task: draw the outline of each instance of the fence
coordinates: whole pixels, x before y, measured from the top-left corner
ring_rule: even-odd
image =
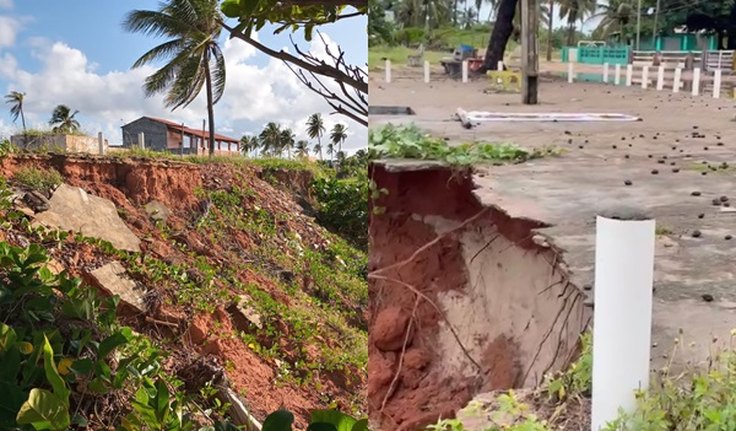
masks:
[[[562,49],[562,62],[576,62],[586,64],[599,64],[601,65],[606,63],[614,65],[617,64],[628,64],[631,51],[630,47],[597,47],[585,46],[576,48],[566,47]]]

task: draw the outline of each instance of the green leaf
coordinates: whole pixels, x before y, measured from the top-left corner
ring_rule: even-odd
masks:
[[[170,411],[169,406],[169,400],[170,394],[167,386],[165,382],[160,378],[156,383],[156,395],[154,399],[154,407],[156,411],[156,416],[160,424],[164,424],[167,418]]]
[[[92,360],[87,358],[81,359],[76,361],[72,364],[71,369],[75,374],[80,374],[84,375],[88,374],[93,370],[94,364]]]
[[[46,390],[35,388],[31,390],[27,400],[21,407],[16,417],[16,420],[19,425],[31,424],[36,430],[65,430],[70,424],[70,418],[67,403],[54,394]]]
[[[337,428],[333,425],[328,423],[320,422],[318,423],[313,423],[309,425],[306,431],[337,431]]]
[[[262,427],[262,431],[292,431],[292,425],[294,421],[294,417],[292,413],[286,410],[281,409],[274,412],[269,415],[264,421]]]
[[[16,338],[16,333],[11,327],[0,322],[0,353],[3,353],[15,346]]]
[[[236,18],[240,17],[240,9],[241,9],[239,0],[224,0],[221,6],[221,10],[224,15],[230,18]]]
[[[333,425],[337,431],[351,431],[354,425],[357,421],[353,418],[336,410],[314,410],[311,415],[311,423],[324,423]]]
[[[44,335],[43,353],[44,365],[44,369],[46,377],[53,390],[53,394],[68,405],[68,400],[70,392],[58,371],[54,361],[54,353],[47,337]]]
[[[128,342],[130,338],[127,334],[122,331],[115,333],[108,337],[100,343],[98,351],[98,359],[104,359],[111,351],[120,346]]]

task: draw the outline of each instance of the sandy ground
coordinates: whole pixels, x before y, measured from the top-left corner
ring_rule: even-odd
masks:
[[[736,127],[731,120],[735,111],[734,99],[718,99],[629,87],[542,80],[539,106],[522,106],[519,94],[484,93],[489,81],[482,79],[465,84],[444,78],[425,85],[417,69],[394,69],[392,84],[383,83],[383,73],[371,74],[370,105],[411,105],[417,116],[371,117],[371,124],[410,122],[454,142],[481,140],[514,143],[524,147],[555,146],[564,150],[564,154],[513,166],[479,167],[476,193],[483,202],[498,205],[513,216],[534,218],[552,225],[541,231],[566,250],[565,259],[579,285],[593,285],[595,215],[624,207],[642,210],[656,217],[658,228],[656,263],[652,359],[654,368],[667,363],[674,340],[683,329],[687,348],[676,357],[675,367],[704,361],[713,347],[714,337],[720,343],[728,343],[731,329],[736,327],[736,239],[726,239],[736,234]],[[508,112],[609,112],[640,116],[641,122],[605,123],[486,123],[467,131],[450,118],[457,109]],[[723,196],[729,198],[730,208],[712,203]],[[725,162],[730,167],[712,172],[703,162],[715,168]]]

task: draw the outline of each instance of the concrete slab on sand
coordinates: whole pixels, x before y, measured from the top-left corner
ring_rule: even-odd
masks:
[[[55,191],[50,201],[50,208],[46,211],[36,214],[35,218],[38,223],[57,228],[81,233],[86,236],[97,238],[108,241],[117,249],[129,251],[140,251],[140,240],[125,224],[120,218],[114,204],[109,200],[89,194],[82,189],[62,184]]]
[[[622,207],[641,209],[655,217],[658,225],[655,277],[655,296],[652,358],[655,367],[664,364],[680,329],[684,330],[685,345],[694,344],[676,358],[675,366],[706,360],[714,336],[726,344],[736,323],[736,239],[726,240],[736,234],[736,171],[736,123],[731,121],[734,114],[734,101],[648,90],[592,84],[543,83],[541,87],[539,106],[522,106],[519,94],[483,94],[487,81],[477,81],[467,84],[451,81],[437,81],[430,86],[400,74],[393,84],[371,85],[371,103],[392,105],[410,102],[418,114],[414,118],[371,117],[371,124],[386,122],[402,123],[411,122],[452,142],[479,140],[514,143],[527,148],[553,145],[566,151],[559,157],[549,157],[517,165],[479,167],[475,177],[477,197],[485,204],[494,205],[513,216],[539,220],[552,226],[539,230],[566,251],[565,260],[574,274],[574,282],[580,286],[593,283],[595,215]],[[640,116],[644,121],[633,123],[491,123],[467,130],[448,119],[459,105],[468,110],[520,112],[611,112]],[[714,205],[724,195],[732,206]],[[729,168],[718,169],[724,161]],[[717,169],[712,171],[702,161]]]

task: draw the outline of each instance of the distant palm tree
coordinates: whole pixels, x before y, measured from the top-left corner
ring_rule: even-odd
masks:
[[[79,113],[76,110],[72,113],[70,108],[65,105],[58,105],[52,113],[52,116],[49,125],[54,126],[52,130],[57,133],[74,133],[79,131],[80,125],[78,121],[74,117]]]
[[[332,143],[337,146],[337,150],[338,152],[342,151],[342,143],[346,140],[347,136],[346,132],[348,127],[340,123],[338,123],[333,126],[330,137]]]
[[[326,151],[329,157],[331,162],[333,161],[333,156],[335,153],[335,147],[333,143],[331,142],[329,142],[327,146]]]
[[[313,113],[307,121],[307,135],[312,139],[317,139],[317,145],[315,145],[315,153],[319,153],[320,160],[322,160],[322,154],[321,137],[326,130],[320,113]]]
[[[604,3],[602,2],[597,5],[597,12],[588,18],[588,21],[598,20],[598,24],[594,32],[595,37],[608,38],[609,35],[618,33],[620,43],[627,43],[626,39],[625,28],[635,16],[635,8],[631,0],[609,0]]]
[[[244,135],[240,141],[240,148],[241,152],[245,155],[249,155],[251,151],[257,150],[260,144],[257,136],[251,135]]]
[[[259,135],[259,138],[262,155],[268,154],[272,155],[279,154],[284,150],[281,147],[281,130],[280,125],[274,122],[269,122]]]
[[[577,21],[584,22],[586,18],[595,13],[597,5],[595,0],[561,0],[559,3],[559,18],[566,18],[568,25],[568,45],[574,45],[575,39]]]
[[[287,128],[281,131],[280,144],[281,142],[281,148],[286,150],[287,154],[287,158],[291,159],[291,150],[295,144],[295,135],[291,129]]]
[[[200,93],[204,85],[206,90],[209,125],[209,155],[214,155],[215,139],[214,106],[222,97],[225,86],[225,60],[217,41],[221,33],[219,5],[219,0],[167,0],[161,4],[158,11],[137,10],[131,11],[126,17],[122,27],[131,32],[138,32],[157,37],[170,37],[171,39],[151,49],[134,63],[133,68],[163,60],[168,62],[145,80],[144,89],[147,96],[165,92],[164,104],[174,109],[188,106]]]
[[[24,133],[26,132],[26,126],[23,109],[23,105],[25,93],[23,93],[16,91],[12,91],[5,96],[6,103],[11,105],[10,110],[11,117],[14,122],[17,121],[18,117],[20,116]]]
[[[305,140],[300,140],[298,141],[297,141],[295,146],[296,152],[296,156],[300,158],[307,158],[309,154],[309,145],[307,141]]]

